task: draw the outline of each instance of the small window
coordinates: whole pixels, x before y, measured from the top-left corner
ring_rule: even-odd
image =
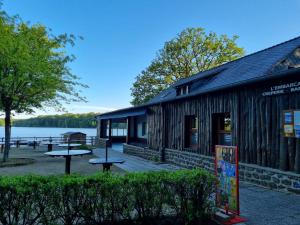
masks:
[[[232,144],[232,135],[231,120],[230,113],[216,113],[218,114],[213,114],[213,118],[212,116],[213,122],[213,145],[224,145],[231,146]]]
[[[198,120],[196,116],[192,115],[193,116],[186,116],[185,119],[185,148],[193,148],[193,149],[197,148],[198,142]]]
[[[137,137],[139,138],[146,139],[147,137],[147,122],[145,121],[138,121],[137,124]]]
[[[189,86],[190,85],[185,85],[187,86],[183,86],[176,89],[176,94],[177,96],[184,95],[188,94],[190,89]]]
[[[142,136],[145,136],[146,134],[146,128],[147,130],[146,125],[147,125],[146,122],[143,122],[142,125]]]

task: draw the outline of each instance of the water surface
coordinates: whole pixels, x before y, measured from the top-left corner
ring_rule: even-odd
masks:
[[[96,136],[96,128],[57,128],[49,127],[51,128],[45,127],[12,127],[12,137],[57,137],[61,137],[63,133],[70,132],[80,132],[84,133],[88,136]],[[0,127],[0,138],[4,137],[4,127]]]

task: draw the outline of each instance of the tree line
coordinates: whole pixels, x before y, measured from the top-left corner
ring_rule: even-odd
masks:
[[[21,119],[13,120],[13,126],[18,127],[51,127],[72,128],[95,128],[97,123],[95,117],[95,116],[99,114],[94,113],[76,114],[66,113],[68,114],[56,115],[50,115],[40,116],[32,118],[26,119]]]

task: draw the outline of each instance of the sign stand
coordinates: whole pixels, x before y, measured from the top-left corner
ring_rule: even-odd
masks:
[[[216,193],[216,206],[220,209],[215,215],[215,219],[220,223],[226,225],[234,224],[247,221],[239,216],[240,215],[239,194],[239,181],[238,158],[238,148],[235,146],[231,146],[215,145],[215,174],[217,178],[218,182]]]

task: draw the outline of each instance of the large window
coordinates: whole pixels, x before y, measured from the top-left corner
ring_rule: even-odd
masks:
[[[213,114],[213,118],[212,116],[213,122],[213,145],[225,145],[229,146],[232,145],[232,135],[231,120],[230,113],[216,113],[218,114]]]
[[[119,137],[126,136],[127,134],[127,122],[117,121],[119,122],[113,122],[112,125],[112,136]]]
[[[185,148],[193,148],[193,149],[197,148],[198,140],[198,120],[196,116],[194,115],[190,115],[192,116],[186,116],[185,119]]]

